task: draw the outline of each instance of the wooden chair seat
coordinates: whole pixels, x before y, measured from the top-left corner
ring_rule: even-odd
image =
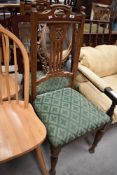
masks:
[[[0,87],[2,94],[2,98],[3,100],[7,100],[8,96],[7,88],[6,83],[6,78],[5,74],[0,74]],[[16,82],[18,86],[18,83],[14,80],[15,79],[11,76],[9,76],[9,80],[10,94],[11,97],[13,97],[17,94],[16,93],[15,87],[16,85],[15,86]],[[19,85],[18,88],[18,92],[20,88],[19,89]]]
[[[45,127],[41,121],[38,118],[34,112],[34,111],[31,105],[30,104],[27,106],[29,107],[24,109],[24,103],[23,101],[19,101],[17,104],[15,100],[10,103],[7,101],[0,105],[0,163],[5,162],[16,157],[20,156],[26,152],[28,152],[32,150],[42,143],[46,136],[46,131]]]

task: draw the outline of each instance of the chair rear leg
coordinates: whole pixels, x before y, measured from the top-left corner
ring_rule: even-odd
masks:
[[[108,126],[110,126],[110,122],[109,124],[104,125],[102,128],[97,130],[93,143],[89,149],[90,154],[91,153],[94,153],[95,151],[95,149],[97,145],[103,136],[105,132],[106,131]]]
[[[51,168],[49,172],[50,175],[55,175],[56,173],[56,166],[58,161],[58,157],[61,150],[61,148],[59,147],[56,148],[51,145]]]
[[[44,158],[42,151],[40,147],[37,147],[35,150],[38,162],[39,162],[39,164],[42,175],[49,175],[47,171],[45,163]]]

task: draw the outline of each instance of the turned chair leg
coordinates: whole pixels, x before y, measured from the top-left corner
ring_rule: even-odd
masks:
[[[54,148],[56,147],[51,146],[51,168],[49,172],[50,175],[55,175],[56,173],[56,165],[58,161],[58,157],[61,150],[61,148],[60,147]]]
[[[100,129],[97,130],[93,143],[89,149],[90,154],[91,153],[94,153],[95,151],[95,149],[97,145],[103,136],[107,128],[110,124],[107,124],[105,125]]]
[[[48,175],[48,174],[45,163],[44,158],[42,151],[40,147],[37,147],[35,150],[37,159],[39,163],[40,168],[42,175]]]

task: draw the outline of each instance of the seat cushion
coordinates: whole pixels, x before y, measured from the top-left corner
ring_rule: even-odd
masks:
[[[35,101],[34,102],[34,107],[37,114],[42,121],[45,125],[46,126],[49,140],[53,146],[58,147],[56,146],[61,146],[71,141],[80,136],[85,134],[85,133],[94,129],[101,126],[110,121],[109,117],[93,105],[84,97],[76,91],[70,88],[65,88],[59,90],[53,91],[43,94],[37,96]]]
[[[98,107],[105,112],[108,110],[111,105],[111,101],[112,102],[105,94],[100,92],[92,83],[88,82],[80,83],[78,82],[79,87],[79,91],[89,100],[96,106]],[[101,78],[106,82],[107,82],[110,87],[117,93],[117,74],[114,75]],[[114,111],[113,118],[113,123],[117,122],[117,106]]]
[[[70,83],[70,79],[66,77],[62,78],[64,77],[53,77],[55,78],[50,78],[50,79],[44,82],[43,82],[37,86],[36,90],[37,94],[41,94],[52,91],[60,89],[65,87],[69,87]],[[38,71],[37,74],[37,79],[38,79],[42,78],[45,74],[44,71]]]
[[[106,82],[107,82],[110,87],[116,91],[117,94],[117,74],[113,74],[115,75],[108,76],[101,78]]]

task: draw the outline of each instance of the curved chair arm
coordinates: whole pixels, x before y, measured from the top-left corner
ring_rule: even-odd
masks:
[[[114,91],[110,86],[109,88],[109,85],[98,76],[96,74],[86,67],[80,64],[79,63],[78,69],[92,84],[102,92],[106,94],[112,101],[112,104],[110,108],[108,109],[107,114],[110,116],[112,116],[114,111],[114,109],[117,104],[117,93],[115,92]]]
[[[110,116],[112,116],[114,112],[114,110],[117,104],[117,94],[115,91],[114,93],[114,89],[113,91],[110,87],[106,88],[105,88],[104,92],[112,101],[111,107],[110,107],[106,113]]]

